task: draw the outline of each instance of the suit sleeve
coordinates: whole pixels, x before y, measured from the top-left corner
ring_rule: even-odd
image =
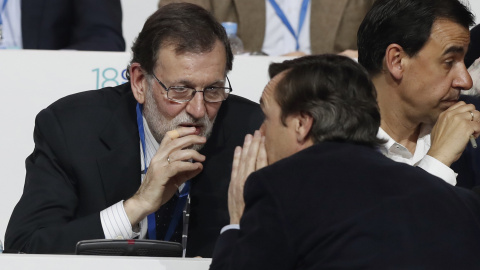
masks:
[[[335,41],[334,50],[336,52],[341,52],[348,49],[357,50],[357,33],[358,29],[366,14],[370,9],[375,1],[376,0],[349,0],[346,6],[343,14],[339,14],[339,16],[342,16]]]
[[[5,240],[6,249],[28,253],[73,253],[78,240],[104,238],[99,212],[81,217],[76,217],[76,208],[78,204],[76,185],[68,149],[61,126],[52,110],[47,108],[37,115],[34,133],[35,148],[32,154],[26,159],[26,176],[23,194],[13,212],[6,231]]]
[[[295,252],[292,248],[292,244],[286,229],[287,224],[283,213],[281,203],[276,195],[267,185],[275,181],[268,181],[258,172],[249,177],[246,184],[244,193],[246,206],[243,217],[240,222],[240,230],[228,230],[219,236],[213,255],[212,262],[210,270],[229,269],[247,269],[251,270],[258,269],[295,269]]]
[[[122,33],[122,12],[120,0],[74,0],[74,18],[71,30],[70,40],[69,44],[65,49],[103,51],[125,51],[125,42]]]

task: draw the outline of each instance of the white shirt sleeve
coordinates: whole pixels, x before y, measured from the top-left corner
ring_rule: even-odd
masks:
[[[226,231],[229,230],[234,229],[238,230],[240,229],[240,225],[238,224],[229,224],[231,225],[227,225],[223,227],[220,233],[221,234]]]
[[[138,237],[142,238],[145,234],[146,230],[146,218],[140,222],[138,229],[134,231],[131,225],[123,205],[123,200],[119,202],[100,212],[100,217],[103,230],[105,235],[105,239],[130,239]]]
[[[454,186],[456,185],[457,181],[456,182],[457,173],[456,173],[449,167],[444,164],[438,160],[428,155],[425,156],[425,157],[416,164],[414,165],[421,168],[431,174],[440,178],[446,182]]]

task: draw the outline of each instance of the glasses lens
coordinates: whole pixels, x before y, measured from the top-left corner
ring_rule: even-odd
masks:
[[[185,87],[170,87],[168,92],[167,93],[167,97],[172,100],[185,102],[191,100],[195,91],[194,89]]]
[[[205,101],[212,102],[219,102],[223,101],[227,98],[230,91],[230,89],[229,88],[219,87],[213,87],[211,88],[206,88],[204,91],[204,97]]]

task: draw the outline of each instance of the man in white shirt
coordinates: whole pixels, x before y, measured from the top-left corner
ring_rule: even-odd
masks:
[[[238,36],[242,39],[246,52],[263,52],[273,56],[284,55],[298,56],[307,54],[340,53],[348,54],[347,56],[356,57],[356,32],[361,21],[375,0],[324,0],[320,1],[296,0],[244,0],[240,1],[230,0],[160,0],[159,6],[174,2],[190,2],[201,6],[212,12],[217,19],[222,22],[229,21],[238,23]]]
[[[378,136],[388,141],[381,149],[382,153],[394,160],[418,166],[453,185],[468,187],[479,184],[468,171],[474,164],[466,152],[456,172],[450,166],[461,157],[472,136],[476,138],[480,135],[480,114],[473,105],[459,101],[461,90],[469,90],[472,85],[472,79],[468,73],[463,60],[469,45],[469,26],[473,24],[473,15],[459,0],[378,0],[366,16],[360,27],[358,34],[359,61],[369,72],[376,87],[382,120]]]

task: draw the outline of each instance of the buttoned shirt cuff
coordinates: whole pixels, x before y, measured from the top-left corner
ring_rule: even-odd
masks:
[[[456,185],[457,181],[456,182],[457,173],[454,172],[451,168],[447,166],[443,163],[436,159],[428,155],[427,155],[415,165],[421,168],[431,174],[440,178],[446,182],[454,186]]]
[[[100,217],[102,226],[106,239],[131,239],[139,236],[141,234],[138,232],[134,232],[124,208],[123,204],[123,200],[119,202],[100,212]]]
[[[238,230],[240,229],[240,225],[238,224],[229,224],[231,225],[227,225],[222,228],[220,234],[221,234],[226,231],[229,230],[234,229]]]

